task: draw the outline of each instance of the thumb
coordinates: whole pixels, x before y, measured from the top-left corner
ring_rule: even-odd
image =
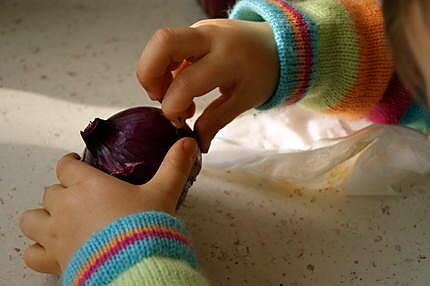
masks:
[[[163,192],[175,202],[175,206],[184,188],[198,154],[198,149],[196,141],[194,139],[187,137],[179,140],[172,146],[166,155],[157,172],[149,183],[156,192]]]

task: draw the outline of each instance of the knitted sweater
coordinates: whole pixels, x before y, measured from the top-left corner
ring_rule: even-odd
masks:
[[[325,114],[329,114],[351,119],[366,117],[376,123],[407,125],[425,132],[430,131],[430,114],[427,109],[415,103],[394,73],[394,68],[389,49],[385,41],[383,17],[379,1],[373,0],[306,0],[289,2],[282,0],[243,0],[238,2],[231,12],[230,18],[253,21],[266,21],[272,28],[277,46],[280,68],[278,84],[275,94],[258,109],[267,109],[277,106],[298,103],[306,108]]]
[[[393,124],[405,124],[427,132],[430,126],[430,116],[427,110],[414,103],[395,75],[389,51],[384,41],[383,22],[380,8],[375,0],[320,0],[296,1],[292,4],[281,0],[240,0],[232,10],[231,18],[256,21],[267,21],[273,29],[277,45],[280,65],[280,76],[275,94],[259,108],[266,109],[281,105],[299,104],[318,112],[351,118],[367,117],[374,122]],[[198,271],[197,263],[183,225],[175,218],[160,212],[146,212],[123,217],[96,233],[75,253],[64,274],[62,281],[65,286],[95,285],[150,286],[184,285],[195,286],[209,285]]]
[[[101,286],[105,285],[130,286],[191,286],[196,285],[203,286],[208,284],[203,277],[197,270],[197,262],[191,247],[189,239],[181,222],[175,218],[163,212],[143,212],[120,218],[92,236],[74,255],[65,271],[62,281],[62,286]]]

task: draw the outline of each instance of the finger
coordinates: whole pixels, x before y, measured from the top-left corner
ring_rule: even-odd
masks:
[[[49,256],[46,251],[40,244],[36,243],[30,247],[25,250],[24,255],[24,261],[27,266],[32,269],[38,272],[54,274],[58,275],[61,274],[61,269],[59,265],[56,260]]]
[[[34,209],[26,211],[21,215],[19,225],[21,230],[26,237],[43,245],[47,242],[48,238],[47,227],[48,221],[50,217],[49,213],[44,209],[38,208],[40,209]]]
[[[57,162],[56,171],[57,178],[63,186],[68,186],[73,185],[76,176],[78,175],[75,173],[79,172],[79,159],[80,159],[79,155],[78,155],[74,153],[70,153],[65,155]]]
[[[173,200],[171,201],[175,203],[174,208],[180,196],[196,159],[198,152],[197,142],[191,138],[183,138],[175,143],[170,149],[166,155],[156,174],[152,179],[149,184],[153,186],[156,192],[166,192]]]
[[[152,99],[161,100],[172,79],[171,70],[174,70],[176,66],[186,59],[193,59],[203,57],[209,50],[210,42],[198,29],[188,28],[167,28],[157,31],[148,43],[143,52],[137,67],[137,72],[138,78],[144,88],[145,88]]]
[[[138,77],[142,85],[145,89],[147,93],[147,94],[151,100],[155,100],[161,102],[169,86],[173,80],[173,76],[171,73],[167,73],[163,75],[158,77],[149,78],[145,76],[145,80],[143,80],[141,75],[138,74]]]
[[[217,132],[247,109],[242,107],[238,101],[237,96],[231,95],[233,96],[222,95],[211,103],[203,112],[196,122],[195,125],[195,129],[198,135],[200,150],[205,153],[207,153],[209,149],[211,141],[215,136]]]
[[[56,171],[57,177],[60,182],[63,186],[68,187],[78,183],[84,180],[101,176],[106,175],[100,171],[86,163],[79,160],[79,156],[75,153],[71,153],[66,155],[59,160],[57,164]]]
[[[42,204],[48,211],[50,214],[54,210],[56,205],[56,201],[57,201],[59,196],[61,196],[62,192],[65,191],[65,187],[63,185],[59,184],[55,184],[48,187],[46,187],[43,196]]]
[[[216,88],[232,85],[234,80],[234,72],[230,70],[223,68],[221,63],[217,60],[209,55],[208,55],[184,69],[173,81],[169,87],[163,100],[162,105],[163,114],[169,119],[174,122],[181,118],[186,117],[188,109],[192,103],[194,98],[203,95]]]

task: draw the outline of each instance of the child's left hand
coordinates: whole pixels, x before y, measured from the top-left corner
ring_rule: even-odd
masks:
[[[176,205],[197,155],[197,144],[192,138],[184,138],[176,143],[169,151],[158,171],[151,181],[142,186],[138,186],[127,183],[106,174],[82,162],[76,154],[68,154],[57,163],[57,176],[60,183],[46,188],[43,198],[43,208],[28,210],[21,216],[20,227],[24,234],[36,243],[24,252],[24,261],[29,267],[40,272],[56,274],[61,274],[65,269],[69,261],[75,252],[91,235],[113,221],[127,215],[144,211],[162,211],[174,215]]]

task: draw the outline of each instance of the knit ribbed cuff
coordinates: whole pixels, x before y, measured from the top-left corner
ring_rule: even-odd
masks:
[[[271,26],[275,39],[277,47],[279,62],[279,76],[277,88],[273,96],[266,102],[258,107],[257,109],[263,110],[272,108],[283,103],[292,104],[298,101],[304,96],[311,85],[314,77],[314,72],[317,54],[315,53],[317,40],[315,24],[305,15],[286,1],[278,0],[241,0],[235,6],[230,14],[230,18],[251,21],[265,21]]]
[[[412,98],[410,94],[406,88],[402,84],[400,80],[397,75],[394,75],[391,80],[385,92],[383,97],[380,101],[370,113],[366,116],[370,121],[374,123],[387,124],[399,124],[402,117],[406,112],[412,103]]]
[[[76,286],[87,286],[91,285],[98,286],[107,285],[111,282],[119,275],[143,259],[153,256],[174,258],[185,261],[196,270],[197,264],[196,259],[192,251],[189,240],[186,236],[186,230],[180,221],[173,217],[163,212],[143,212],[124,217],[110,224],[100,231],[94,234],[75,254],[72,258],[64,274],[62,281],[62,285],[67,286],[71,285]]]

